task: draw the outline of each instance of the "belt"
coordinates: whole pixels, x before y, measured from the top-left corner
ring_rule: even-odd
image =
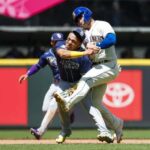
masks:
[[[111,62],[113,60],[102,60],[98,62],[93,62],[93,65],[101,64]]]

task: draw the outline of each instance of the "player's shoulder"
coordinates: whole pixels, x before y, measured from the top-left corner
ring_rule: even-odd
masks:
[[[54,48],[51,48],[45,52],[41,57],[41,58],[45,58],[49,56],[54,56],[53,49]]]
[[[42,55],[48,55],[52,53],[53,53],[52,50],[52,48],[50,48]]]
[[[111,24],[109,22],[102,20],[96,20],[95,22],[96,26],[97,24],[104,25]]]
[[[65,48],[65,41],[58,41],[55,46],[56,49],[61,48]]]

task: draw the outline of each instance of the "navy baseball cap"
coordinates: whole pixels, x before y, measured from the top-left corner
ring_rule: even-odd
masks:
[[[76,38],[79,38],[81,42],[83,42],[85,38],[85,34],[83,29],[79,28],[76,29],[75,28],[72,32],[78,37]]]
[[[51,41],[59,41],[64,40],[63,34],[61,33],[53,33],[51,37]]]

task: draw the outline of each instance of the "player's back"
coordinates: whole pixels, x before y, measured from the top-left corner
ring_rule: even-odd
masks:
[[[105,38],[108,33],[112,33],[116,34],[115,33],[113,29],[109,23],[105,21],[95,21],[91,28],[89,29],[91,30],[86,30],[85,32],[86,36],[85,43],[93,42],[95,44],[98,42],[100,42]],[[97,54],[96,54],[91,57],[90,57],[93,62],[97,62],[104,59],[105,60],[113,60],[117,59],[116,53],[115,50],[115,46],[113,45],[108,48],[104,49],[102,49],[102,51]]]

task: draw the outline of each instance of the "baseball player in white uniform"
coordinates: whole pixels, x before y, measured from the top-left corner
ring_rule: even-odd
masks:
[[[74,105],[80,101],[86,96],[90,89],[92,89],[93,93],[93,104],[94,102],[96,108],[100,110],[105,121],[109,127],[115,131],[117,142],[118,144],[122,140],[123,132],[122,130],[123,126],[123,121],[115,116],[107,109],[103,106],[102,101],[103,96],[106,90],[107,84],[115,79],[118,75],[120,71],[120,67],[117,63],[117,58],[115,50],[116,36],[114,31],[110,24],[108,22],[95,20],[92,17],[92,11],[86,7],[77,7],[73,12],[73,18],[76,24],[84,29],[85,29],[86,38],[84,42],[85,46],[90,49],[93,49],[93,53],[90,57],[93,63],[93,67],[81,78],[77,85],[77,88],[71,96],[68,96],[66,92],[61,92],[63,93],[56,92],[55,95],[57,102],[61,104],[62,108],[66,111],[70,110]],[[87,52],[77,52],[79,53],[74,53],[72,56],[73,58],[80,57],[88,54],[85,53]],[[101,138],[101,134],[100,136],[97,138]]]

